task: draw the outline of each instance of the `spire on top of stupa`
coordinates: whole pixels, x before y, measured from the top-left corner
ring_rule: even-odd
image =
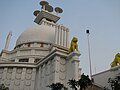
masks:
[[[45,1],[42,0],[40,3],[40,4],[42,7],[41,6],[41,11],[37,10],[33,12],[35,13],[33,13],[36,17],[34,21],[35,23],[40,24],[42,23],[40,22],[44,19],[51,22],[56,23],[60,18],[58,15],[58,14],[63,12],[63,11],[60,7],[56,7],[54,10],[53,7],[51,5],[50,6],[48,2],[44,0]],[[56,12],[56,14],[52,13],[55,12]]]

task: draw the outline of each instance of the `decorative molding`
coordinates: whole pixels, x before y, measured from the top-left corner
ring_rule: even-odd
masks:
[[[17,74],[17,72],[15,77],[18,81],[19,80],[21,79],[21,75],[23,74]]]
[[[17,68],[16,73],[21,74],[22,72],[22,68]]]
[[[32,72],[32,68],[28,68],[26,71],[26,73],[31,74]]]
[[[66,64],[66,60],[63,58],[60,59],[60,64],[65,65]]]
[[[8,87],[10,84],[10,80],[5,80],[5,83]]]
[[[20,80],[15,80],[15,82],[14,82],[16,86],[19,86],[20,84]]]
[[[11,80],[12,74],[13,73],[7,73],[6,78],[7,80]]]
[[[25,80],[25,85],[27,86],[31,86],[31,80]]]
[[[59,79],[64,80],[66,79],[66,77],[65,73],[60,73],[60,75]]]
[[[60,72],[65,72],[66,70],[66,66],[61,64],[60,65]]]
[[[27,74],[26,72],[25,79],[27,80],[31,80],[32,76],[31,74]]]

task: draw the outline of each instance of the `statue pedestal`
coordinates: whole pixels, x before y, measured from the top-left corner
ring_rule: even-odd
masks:
[[[68,55],[67,60],[67,81],[73,79],[78,80],[80,75],[79,62],[80,62],[79,57],[81,55],[80,52],[76,51],[74,51]]]

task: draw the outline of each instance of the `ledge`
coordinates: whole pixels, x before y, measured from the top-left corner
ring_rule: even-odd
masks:
[[[3,62],[5,63],[0,63],[0,67],[31,67],[36,68],[36,64],[34,63],[30,63],[26,62],[28,63],[24,62],[25,63],[19,62]]]

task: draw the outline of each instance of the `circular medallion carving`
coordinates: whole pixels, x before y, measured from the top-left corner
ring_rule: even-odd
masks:
[[[65,72],[66,70],[66,69],[65,65],[60,65],[60,70],[61,72]]]
[[[11,79],[12,74],[7,73],[6,77],[8,80],[12,80]]]
[[[6,80],[5,83],[8,87],[10,84],[10,80]]]
[[[11,68],[9,68],[8,71],[8,73],[12,73],[13,69]]]
[[[32,73],[32,69],[28,69],[27,68],[26,73],[31,74]]]
[[[30,86],[31,85],[31,81],[30,80],[26,80],[25,83],[26,86]]]
[[[63,80],[66,78],[65,74],[64,73],[60,73],[60,79]]]
[[[16,74],[16,79],[19,80],[21,79],[21,74]]]
[[[20,85],[20,81],[19,80],[15,80],[15,85],[18,86]]]
[[[66,60],[65,59],[61,59],[60,62],[63,66],[64,65],[66,64]]]
[[[21,74],[22,72],[22,68],[18,68],[17,71],[17,73]]]
[[[31,74],[26,74],[25,78],[28,80],[30,80],[32,76]]]

